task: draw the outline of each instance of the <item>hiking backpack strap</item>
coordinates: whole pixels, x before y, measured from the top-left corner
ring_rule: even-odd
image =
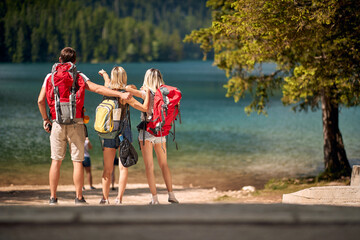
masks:
[[[181,124],[182,123],[181,119],[180,106],[180,102],[176,107],[178,110],[179,123]]]
[[[70,119],[72,119],[73,120],[75,118],[74,113],[76,112],[75,107],[76,109],[76,93],[77,77],[78,75],[76,67],[73,63],[69,62],[71,66],[68,71],[71,76],[73,80],[73,83],[70,92],[70,96],[69,100],[70,104]]]
[[[143,146],[145,146],[145,137],[146,125],[147,113],[144,113],[145,118],[144,122],[145,121],[143,125]]]
[[[78,72],[76,67],[77,66],[72,63],[73,62],[68,62],[71,66],[68,70],[68,71],[73,79],[73,83],[72,88],[76,87],[77,82]]]
[[[178,145],[176,141],[175,140],[176,134],[175,136],[176,132],[176,128],[175,124],[176,126],[175,122],[176,123],[175,119],[176,111],[174,111],[174,119],[172,123],[173,129],[173,134],[170,130],[169,134],[170,132],[173,136],[173,142],[175,143],[176,149],[177,151],[178,149]],[[180,110],[177,104],[176,106],[174,107],[178,109],[178,115],[180,116]],[[179,120],[180,122],[181,125],[181,120]],[[178,118],[180,119],[182,118]]]
[[[127,106],[127,114],[128,122],[130,130],[131,132],[131,126],[130,111],[130,107],[128,103]]]
[[[172,124],[173,132],[169,131],[169,135],[170,133],[173,137],[173,142],[175,143],[176,149],[176,150],[180,149],[178,147],[178,145],[175,139],[176,137],[176,118],[174,117],[174,121],[173,119]],[[181,124],[180,108],[179,105],[177,105],[174,107],[178,109],[179,123]],[[175,116],[176,112],[175,110],[174,112],[174,116]],[[168,136],[170,135],[166,136],[168,140]]]
[[[146,112],[142,112],[144,113],[144,117],[143,132],[143,146],[145,146],[145,133],[147,126],[146,127],[147,123],[147,114]],[[151,93],[154,97],[155,95],[155,94],[150,88],[149,91],[150,89],[150,95]]]
[[[60,120],[60,116],[61,112],[60,107],[60,100],[59,91],[57,86],[55,86],[54,77],[54,76],[57,71],[56,69],[57,67],[60,63],[55,63],[52,68],[51,75],[51,82],[54,89],[54,95],[55,105],[56,117],[56,121],[59,122]]]
[[[125,129],[125,123],[124,121],[126,120],[127,121],[129,125],[130,131],[131,133],[131,126],[130,111],[130,106],[127,102],[125,106],[126,110],[126,119],[124,119],[121,122],[122,125],[121,130],[119,134],[120,135],[122,135]]]
[[[168,110],[167,106],[169,102],[167,98],[167,96],[169,93],[169,92],[168,88],[164,87],[162,87],[160,91],[161,91],[163,99],[164,105],[163,103],[162,107],[165,111],[167,116],[167,110]],[[165,119],[163,114],[162,112],[163,120],[165,123]]]

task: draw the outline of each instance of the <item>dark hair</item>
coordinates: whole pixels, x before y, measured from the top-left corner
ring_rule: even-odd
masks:
[[[65,48],[61,50],[60,56],[61,60],[63,63],[68,62],[70,62],[75,63],[76,59],[76,52],[73,48],[69,47],[65,47]]]

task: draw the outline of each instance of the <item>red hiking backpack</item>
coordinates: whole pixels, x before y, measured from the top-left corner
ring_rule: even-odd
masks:
[[[181,124],[181,120],[179,112],[179,105],[182,95],[181,91],[178,88],[166,85],[162,85],[157,90],[154,97],[153,114],[152,118],[146,125],[146,130],[153,135],[157,137],[167,136],[174,124],[174,140],[175,138],[175,121],[177,118],[178,113],[179,115],[179,119]]]
[[[85,91],[85,84],[84,80],[77,70],[75,65],[70,62],[65,63],[57,63],[53,65],[51,74],[46,81],[46,95],[47,101],[50,111],[50,117],[58,123],[61,124],[70,124],[74,123],[74,118],[83,118],[84,114],[83,111]]]

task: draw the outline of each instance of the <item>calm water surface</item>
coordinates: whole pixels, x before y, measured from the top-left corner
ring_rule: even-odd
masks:
[[[136,63],[122,64],[128,75],[128,82],[140,88],[146,69],[153,67],[160,69],[167,84],[179,87],[184,95],[181,104],[182,124],[176,126],[176,139],[180,147],[177,152],[174,144],[169,142],[169,163],[174,174],[181,174],[180,183],[203,178],[210,178],[209,182],[224,181],[235,181],[240,187],[242,177],[250,178],[254,181],[261,177],[310,175],[316,174],[323,169],[322,131],[321,112],[295,113],[288,107],[283,106],[279,97],[272,97],[267,117],[255,114],[247,116],[243,109],[251,100],[246,98],[237,103],[230,98],[225,98],[226,90],[222,87],[226,80],[224,73],[211,65],[211,62],[180,62],[178,63]],[[0,64],[0,174],[9,176],[24,168],[30,169],[25,174],[33,175],[32,166],[48,168],[50,161],[50,151],[48,135],[42,128],[42,121],[37,105],[37,97],[44,78],[51,68],[51,62],[42,64]],[[340,115],[340,128],[342,132],[350,164],[360,163],[360,108],[347,109],[343,108]],[[88,126],[90,138],[94,146],[91,153],[93,165],[102,167],[102,154],[98,137],[93,129],[94,111],[97,105],[101,100],[101,96],[86,91],[85,109],[90,118]],[[110,74],[113,64],[88,64],[78,63],[78,69],[87,75],[94,83],[103,84],[102,78],[96,73],[103,68]],[[139,111],[132,109],[133,134],[137,137],[136,126],[139,121]],[[141,158],[139,163],[132,171],[143,172],[143,163]],[[135,141],[134,145],[138,150],[138,145]],[[68,156],[64,161],[70,162]]]

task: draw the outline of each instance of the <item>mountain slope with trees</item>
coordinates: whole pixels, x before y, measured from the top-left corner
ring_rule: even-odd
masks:
[[[88,62],[111,61],[116,62],[151,61],[177,61],[183,59],[196,59],[201,57],[201,52],[191,44],[184,44],[181,39],[194,28],[208,26],[211,22],[210,12],[205,5],[205,0],[193,1],[167,1],[149,0],[145,1],[133,0],[99,0],[95,1],[85,0],[68,1],[54,0],[31,0],[27,1],[15,0],[0,0],[0,49],[3,54],[0,58],[1,62],[34,62],[53,61],[55,57],[64,46],[71,46],[77,50],[79,61]]]

